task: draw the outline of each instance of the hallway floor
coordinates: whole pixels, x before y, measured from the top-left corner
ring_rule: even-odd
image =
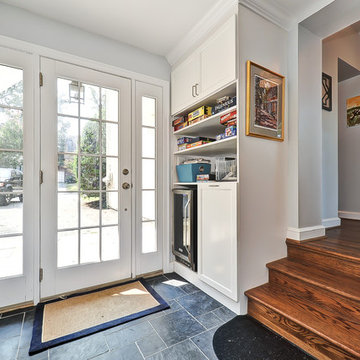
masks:
[[[234,317],[234,313],[175,273],[170,273],[147,280],[153,287],[169,304],[171,308],[98,333],[51,349],[42,353],[29,357],[28,351],[32,333],[32,326],[34,315],[34,308],[29,308],[0,315],[0,360],[21,360],[25,359],[42,360],[48,359],[55,360],[85,360],[89,359],[102,360],[140,360],[144,359],[159,360],[179,360],[183,359],[202,360],[216,360],[212,345],[212,338],[218,327]]]

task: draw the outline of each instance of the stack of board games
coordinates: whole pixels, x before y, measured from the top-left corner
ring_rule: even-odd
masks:
[[[188,124],[187,117],[185,116],[181,116],[183,117],[179,117],[173,120],[172,125],[174,129],[174,132],[179,130],[189,125]]]
[[[215,141],[215,139],[203,137],[195,137],[185,136],[187,137],[182,137],[177,140],[178,150],[179,151],[199,146]]]
[[[234,110],[220,117],[220,124],[226,126],[224,133],[222,133],[216,136],[216,140],[221,140],[229,137],[234,136],[237,134],[237,112],[238,111]]]
[[[236,96],[232,97],[226,96],[217,100],[217,104],[212,108],[212,113],[213,115],[225,110],[226,109],[232,107],[236,105]]]

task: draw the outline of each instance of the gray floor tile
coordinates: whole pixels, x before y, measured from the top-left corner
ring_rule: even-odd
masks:
[[[214,299],[208,295],[201,291],[195,293],[187,295],[176,300],[184,307],[184,308],[194,316],[198,316],[205,313],[209,312],[221,307],[222,305]]]
[[[109,351],[109,349],[106,343],[105,338],[101,333],[96,333],[98,334],[91,335],[78,340],[73,341],[50,349],[50,354],[49,358],[52,360],[83,360],[91,358]]]
[[[16,357],[18,349],[20,339],[19,335],[14,337],[3,339],[0,336],[0,359],[3,360],[14,360]]]
[[[225,322],[227,322],[234,318],[236,315],[237,317],[236,313],[232,312],[231,310],[224,306],[222,306],[222,307],[215,310],[212,312],[217,316]]]
[[[168,314],[179,310],[182,309],[183,309],[181,305],[175,300],[172,300],[168,302],[168,303],[170,307],[170,308],[163,311],[164,314]]]
[[[17,360],[47,360],[48,358],[48,350],[45,351],[31,356],[28,355],[29,349],[29,347],[22,347],[24,348],[20,348],[19,351]]]
[[[196,317],[196,318],[204,327],[208,329],[212,328],[216,326],[224,323],[224,321],[222,320],[212,312],[204,314],[203,314]]]
[[[179,310],[179,311],[172,313],[166,315],[157,319],[152,320],[151,323],[155,329],[167,346],[171,346],[205,330],[203,326],[184,310]]]
[[[179,275],[175,273],[166,273],[168,274],[164,274],[164,276],[171,280],[177,280],[183,282],[184,284],[180,286],[181,290],[188,294],[201,290],[194,285],[190,283]]]
[[[22,324],[23,319],[24,315],[23,313],[19,314],[18,314],[6,317],[0,319],[0,339],[3,340],[16,336],[20,336]]]
[[[165,277],[161,278],[159,278],[155,280],[149,281],[148,282],[154,289],[162,297],[167,301],[186,295],[186,292],[182,290],[180,286],[174,286],[179,284],[172,284],[171,281],[173,281]]]
[[[166,348],[165,344],[159,336],[155,333],[153,335],[149,336],[138,341],[137,342],[138,347],[139,347],[142,353],[145,357],[156,353]]]
[[[193,337],[191,339],[202,352],[206,355],[209,360],[216,360],[218,359],[213,349],[213,338],[215,331],[216,333],[217,328],[212,329],[200,334]]]
[[[133,343],[143,338],[151,335],[155,333],[152,327],[148,321],[125,328],[113,333],[106,335],[105,338],[111,350],[117,347],[123,347],[128,344]]]
[[[20,348],[27,347],[27,349],[30,345],[32,336],[33,324],[35,312],[33,311],[25,313],[25,317],[22,328],[21,333]]]
[[[137,346],[133,343],[120,348],[116,348],[116,349],[101,355],[94,358],[91,359],[93,360],[143,360],[143,358],[139,351],[137,347]]]
[[[206,358],[196,346],[190,340],[186,340],[167,349],[146,359],[151,360],[206,360]]]

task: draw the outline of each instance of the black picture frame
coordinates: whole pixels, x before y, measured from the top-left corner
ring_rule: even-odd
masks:
[[[328,111],[332,111],[332,77],[326,73],[322,73],[322,109]]]

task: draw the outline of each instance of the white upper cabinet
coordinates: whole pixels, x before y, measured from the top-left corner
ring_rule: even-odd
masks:
[[[197,53],[189,57],[172,71],[171,78],[171,84],[172,113],[174,113],[181,109],[185,108],[195,100],[196,96],[196,86],[199,86],[200,80],[200,58]]]
[[[189,57],[174,68],[171,75],[171,113],[175,114],[200,101],[229,83],[236,80],[236,16],[234,15],[224,24],[207,40],[193,53]]]
[[[204,44],[200,53],[201,87],[201,95],[206,96],[232,81],[236,78],[236,70],[235,66],[236,62],[236,54],[235,37],[236,33],[235,16],[227,21],[214,35],[211,39]]]

